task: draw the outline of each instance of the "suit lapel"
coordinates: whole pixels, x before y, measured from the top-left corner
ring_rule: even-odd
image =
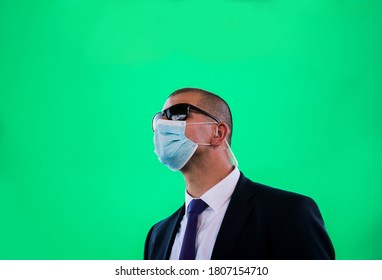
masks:
[[[253,196],[253,188],[249,188],[249,180],[241,173],[239,180],[232,196],[217,237],[211,257],[211,259],[233,259],[233,253],[245,223],[249,215],[253,210],[254,206],[247,201]]]
[[[170,256],[175,238],[180,226],[180,223],[184,215],[185,211],[185,206],[183,205],[177,212],[177,213],[174,217],[174,218],[170,223],[168,230],[169,234],[168,234],[163,242],[164,242],[165,246],[164,245],[165,250],[164,251],[164,256],[160,259],[164,259],[169,260]]]

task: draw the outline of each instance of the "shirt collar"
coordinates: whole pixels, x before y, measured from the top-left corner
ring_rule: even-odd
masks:
[[[240,173],[237,167],[235,166],[234,170],[227,176],[222,180],[210,189],[200,197],[203,201],[207,203],[209,207],[213,209],[214,211],[218,211],[223,204],[230,198],[240,177]],[[194,198],[188,194],[186,189],[185,193],[186,209],[185,208],[187,214],[187,209],[189,204]]]

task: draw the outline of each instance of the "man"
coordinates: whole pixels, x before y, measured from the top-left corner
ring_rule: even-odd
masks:
[[[181,170],[186,183],[185,204],[172,215],[153,226],[149,232],[145,244],[144,259],[335,259],[334,247],[327,233],[318,207],[311,198],[252,182],[240,172],[230,147],[233,126],[231,113],[228,105],[222,98],[210,92],[195,88],[183,88],[172,93],[167,100],[162,111],[156,114],[153,119],[153,124],[155,151],[160,161],[174,171]]]

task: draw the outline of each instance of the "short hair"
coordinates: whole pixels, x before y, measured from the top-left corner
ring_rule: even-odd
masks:
[[[229,132],[227,136],[227,140],[230,146],[231,145],[233,126],[232,114],[229,106],[225,100],[219,96],[211,92],[198,88],[182,88],[177,90],[170,94],[168,98],[179,94],[186,93],[196,93],[201,95],[202,99],[203,109],[220,120],[226,123],[229,128]]]

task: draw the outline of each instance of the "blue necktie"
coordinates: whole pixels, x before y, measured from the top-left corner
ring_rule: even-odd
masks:
[[[197,229],[198,218],[199,214],[203,212],[208,206],[203,200],[199,199],[193,199],[188,206],[188,219],[186,228],[183,241],[179,258],[181,260],[195,260],[196,255],[195,248]]]

